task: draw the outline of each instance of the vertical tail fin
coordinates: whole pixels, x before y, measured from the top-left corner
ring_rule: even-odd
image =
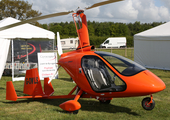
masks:
[[[23,90],[24,93],[32,96],[39,95],[43,95],[44,94],[42,88],[38,72],[37,68],[35,68],[33,69],[27,70],[26,73],[25,81],[24,86],[24,92]]]
[[[53,85],[52,87],[51,81],[48,85],[49,78],[44,78],[44,89],[45,95],[48,95],[49,96],[53,94],[54,92]]]
[[[10,100],[15,101],[17,100],[17,95],[13,85],[12,81],[8,81],[7,83],[6,81],[6,100]]]

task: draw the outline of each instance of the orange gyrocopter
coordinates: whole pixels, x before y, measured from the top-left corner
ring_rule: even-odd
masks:
[[[53,96],[52,94],[54,90],[51,83],[52,78],[44,78],[44,92],[42,89],[41,83],[39,77],[37,68],[27,70],[25,79],[24,88],[24,93],[30,96],[17,96],[12,81],[7,82],[6,87],[6,99],[15,101],[22,98],[41,98],[50,99],[69,98],[74,100],[69,100],[59,105],[62,109],[69,112],[78,113],[78,111],[81,107],[80,103],[78,102],[79,98],[94,98],[98,100],[102,103],[106,103],[109,104],[112,98],[129,97],[150,95],[150,97],[147,97],[142,100],[142,105],[144,109],[148,110],[152,110],[155,105],[152,94],[159,92],[165,89],[166,87],[163,81],[151,72],[142,66],[128,59],[118,55],[110,53],[105,52],[93,51],[94,47],[90,45],[87,25],[86,16],[83,11],[86,10],[103,5],[119,1],[122,0],[108,0],[103,2],[97,3],[87,8],[83,9],[79,9],[75,11],[64,12],[58,13],[42,16],[14,24],[0,28],[0,30],[6,29],[26,23],[43,19],[57,16],[66,15],[72,13],[73,18],[76,28],[77,33],[79,38],[79,44],[76,50],[66,53],[62,53],[60,40],[59,33],[57,37],[58,43],[58,50],[60,58],[57,64],[65,69],[65,70],[70,76],[76,84],[74,88],[66,95],[61,95]],[[77,94],[72,94],[75,92]]]

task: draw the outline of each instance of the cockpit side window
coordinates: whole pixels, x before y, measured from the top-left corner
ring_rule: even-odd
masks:
[[[123,71],[124,70],[129,66],[122,61],[114,57],[108,56],[102,56],[108,61],[110,61],[108,62],[112,64],[112,66],[114,66],[121,74]]]
[[[89,56],[84,56],[82,59],[82,67],[87,79],[89,82],[92,88],[95,92],[113,92],[124,91],[126,89],[126,85],[125,84],[114,72],[110,70],[106,64],[98,57],[97,56],[93,56],[87,55]]]

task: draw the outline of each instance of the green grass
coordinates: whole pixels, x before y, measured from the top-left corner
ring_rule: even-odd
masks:
[[[166,89],[164,91],[154,94],[153,95],[156,104],[154,109],[151,111],[147,111],[142,108],[141,103],[142,99],[146,96],[139,97],[121,98],[113,98],[110,104],[99,104],[98,100],[92,99],[86,99],[82,98],[78,100],[82,106],[77,115],[67,113],[58,106],[69,99],[35,99],[37,100],[29,99],[20,99],[15,102],[6,100],[6,81],[11,81],[11,77],[3,76],[0,81],[0,119],[3,120],[38,120],[36,119],[45,120],[72,120],[113,120],[111,119],[120,120],[152,120],[150,119],[157,120],[170,120],[170,71],[159,70],[149,69],[164,81],[166,85]],[[55,91],[54,95],[59,95],[68,94],[69,92],[75,85],[70,78],[69,76],[62,67],[59,72],[59,79],[51,81],[53,85]],[[18,95],[23,95],[23,82],[22,81],[18,82],[13,82],[15,88]],[[113,53],[123,54],[122,50],[112,50]],[[129,51],[127,57],[131,57],[131,53]],[[43,81],[42,82],[43,85]]]

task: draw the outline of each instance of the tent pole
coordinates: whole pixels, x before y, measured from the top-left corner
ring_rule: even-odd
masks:
[[[28,49],[27,42],[27,38],[26,41],[26,48],[27,60],[27,64],[29,62],[28,57]]]
[[[11,44],[12,48],[12,81],[14,81],[14,52],[13,39],[11,41],[12,46]]]
[[[53,52],[54,50],[54,38],[53,40]]]

